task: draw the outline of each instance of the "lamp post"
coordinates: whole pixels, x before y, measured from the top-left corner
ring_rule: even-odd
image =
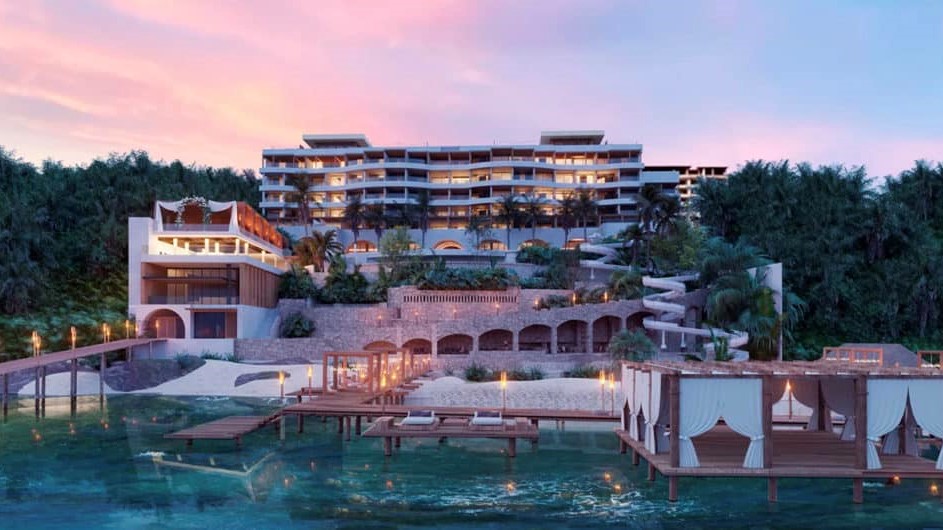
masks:
[[[155,320],[155,338],[159,338],[160,336],[160,322],[159,320]]]
[[[793,395],[791,387],[791,382],[787,380],[786,385],[786,390],[788,398],[788,417],[791,419],[793,415]]]
[[[41,350],[42,341],[40,336],[37,331],[33,331],[31,340],[33,351],[33,356],[36,357],[40,356]]]
[[[601,410],[605,411],[605,392],[606,378],[606,374],[604,370],[600,370],[599,376],[599,380],[601,396]]]
[[[73,351],[76,347],[77,331],[75,326],[71,326],[70,329],[70,336],[71,348]]]
[[[283,371],[279,371],[279,375],[278,379],[280,391],[280,399],[284,400],[284,388],[285,376]]]
[[[614,372],[610,372],[609,377],[609,386],[611,397],[611,413],[614,417],[615,403],[615,379]]]
[[[130,339],[130,322],[127,318],[125,321],[126,337],[126,339]]]
[[[506,410],[506,406],[507,384],[508,380],[507,379],[507,373],[502,370],[500,378],[500,386],[502,390],[502,411]]]
[[[308,385],[309,388],[313,388],[313,383],[312,385],[313,377],[313,366],[309,365],[307,369]]]

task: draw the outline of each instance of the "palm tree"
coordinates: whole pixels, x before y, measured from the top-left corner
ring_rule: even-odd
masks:
[[[471,235],[474,239],[475,243],[474,247],[476,251],[479,249],[482,238],[486,236],[490,231],[490,220],[486,215],[481,214],[469,217],[468,223],[465,229],[466,235]]]
[[[632,263],[637,265],[639,259],[641,248],[645,241],[645,234],[640,224],[636,223],[627,227],[618,233],[618,237],[622,240],[623,249],[627,248],[628,242],[632,244],[631,254],[632,256]]]
[[[681,206],[678,197],[671,195],[663,194],[663,198],[657,212],[655,224],[655,232],[661,235],[666,235],[674,233],[677,228],[677,221],[681,213]]]
[[[587,228],[589,219],[596,216],[598,211],[598,203],[594,200],[592,190],[584,188],[577,189],[575,214],[581,222],[583,227],[584,242],[588,242],[588,230]]]
[[[535,194],[524,195],[524,201],[522,213],[523,220],[530,225],[532,232],[531,242],[536,239],[536,230],[538,222],[543,218],[543,205],[545,201],[539,196]]]
[[[557,217],[557,221],[564,232],[564,247],[569,239],[569,232],[574,227],[576,220],[577,200],[571,192],[559,201],[559,207]]]
[[[626,360],[639,362],[651,359],[657,351],[655,344],[649,339],[643,330],[623,330],[612,337],[608,346],[609,352],[614,360]]]
[[[429,227],[429,222],[434,210],[431,204],[431,199],[427,190],[421,190],[415,195],[414,204],[414,208],[421,233],[421,248],[425,248],[426,234]]]
[[[622,299],[632,300],[641,298],[644,293],[644,288],[642,282],[642,275],[636,268],[628,270],[618,270],[613,272],[607,284],[607,288],[610,293],[613,300]]]
[[[378,203],[376,204],[371,204],[366,206],[364,214],[364,221],[366,226],[373,229],[376,235],[377,243],[378,245],[387,221],[383,205]]]
[[[304,226],[306,236],[310,235],[310,212],[308,206],[308,194],[311,184],[311,180],[309,175],[301,173],[287,175],[287,184],[293,188],[288,194],[286,198],[288,202],[293,202],[298,204],[298,210],[300,221]]]
[[[303,238],[299,241],[296,247],[296,253],[302,266],[309,265],[313,265],[315,272],[323,272],[325,263],[334,256],[343,252],[343,248],[338,239],[336,230],[332,229],[323,232],[315,231],[312,236]]]
[[[655,231],[656,224],[658,219],[659,211],[665,199],[664,194],[660,188],[651,184],[646,184],[641,189],[638,196],[640,221],[644,231],[650,233]]]
[[[510,237],[511,231],[519,222],[521,218],[521,214],[517,197],[512,194],[499,198],[496,202],[498,207],[497,220],[501,223],[505,225],[506,235],[506,241],[507,249],[510,250]]]
[[[365,207],[359,194],[348,198],[348,202],[345,208],[343,219],[353,234],[355,244],[359,240],[360,230],[364,223]]]

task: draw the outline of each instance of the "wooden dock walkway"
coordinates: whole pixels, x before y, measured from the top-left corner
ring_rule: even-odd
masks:
[[[202,424],[164,435],[165,439],[184,439],[189,447],[195,439],[214,440],[234,440],[238,448],[241,446],[242,437],[262,428],[278,419],[278,414],[270,416],[232,416]]]
[[[435,424],[426,426],[407,426],[394,424],[394,418],[390,416],[385,416],[378,419],[375,424],[364,432],[362,436],[383,438],[384,456],[391,456],[393,445],[400,447],[400,438],[437,438],[441,441],[447,438],[506,439],[508,443],[507,455],[512,458],[516,456],[516,443],[518,439],[526,439],[535,444],[539,437],[538,427],[529,422],[527,418],[516,418],[512,421],[505,420],[504,425],[488,426],[479,426],[471,425],[467,418],[445,418]]]
[[[23,370],[32,370],[36,371],[34,396],[36,417],[45,416],[45,408],[46,366],[61,362],[70,362],[70,394],[72,416],[77,412],[77,376],[79,359],[94,356],[100,356],[99,385],[99,399],[102,406],[104,401],[104,385],[103,372],[107,365],[106,354],[113,351],[130,350],[135,347],[145,345],[151,346],[155,342],[163,341],[166,339],[142,338],[129,338],[55,352],[8,361],[0,363],[0,401],[2,401],[2,417],[7,419],[10,399],[9,384],[10,374]]]

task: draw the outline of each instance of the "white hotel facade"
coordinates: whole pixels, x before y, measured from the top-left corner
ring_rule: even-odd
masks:
[[[363,134],[303,135],[304,144],[294,148],[265,149],[262,153],[261,207],[266,220],[283,226],[298,237],[305,232],[299,223],[298,204],[288,201],[294,189],[289,183],[290,175],[301,173],[311,178],[307,204],[314,230],[339,229],[340,239],[348,251],[376,250],[376,233],[362,225],[358,241],[343,220],[345,207],[355,197],[360,197],[365,205],[382,204],[389,212],[414,202],[421,189],[428,191],[433,209],[425,241],[427,249],[473,251],[475,244],[465,230],[471,216],[486,215],[492,220],[492,234],[478,243],[481,249],[506,250],[505,231],[498,222],[498,201],[509,195],[541,197],[545,215],[533,236],[530,227],[512,230],[510,251],[532,242],[560,246],[583,243],[583,229],[571,229],[567,240],[555,214],[560,200],[583,189],[591,190],[598,207],[598,217],[589,221],[589,240],[612,235],[638,219],[638,193],[645,184],[656,185],[666,192],[677,193],[680,175],[688,172],[687,166],[672,166],[657,170],[647,169],[642,160],[642,145],[605,143],[603,131],[554,131],[542,133],[536,145],[493,145],[386,147],[373,146]],[[421,239],[419,230],[413,229],[412,236],[417,243]]]

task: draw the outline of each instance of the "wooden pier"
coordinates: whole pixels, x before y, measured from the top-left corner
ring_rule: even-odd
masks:
[[[434,424],[426,426],[416,425],[396,425],[392,416],[385,416],[378,419],[376,423],[364,432],[362,436],[367,437],[383,438],[384,456],[391,456],[393,446],[399,447],[401,438],[435,438],[441,441],[447,438],[506,439],[508,444],[507,455],[512,458],[516,456],[516,443],[518,439],[530,440],[534,445],[539,437],[539,429],[525,418],[516,418],[512,421],[505,420],[504,425],[486,426],[471,425],[467,418],[445,418]]]
[[[35,411],[37,417],[45,416],[45,393],[46,369],[49,365],[61,362],[70,362],[70,387],[71,411],[74,416],[77,409],[77,385],[78,359],[100,355],[99,386],[99,401],[103,406],[104,398],[104,370],[107,366],[106,354],[113,351],[130,350],[135,347],[145,345],[151,346],[154,342],[166,340],[147,338],[131,338],[106,342],[98,344],[8,361],[0,363],[0,375],[2,379],[0,386],[0,401],[2,401],[2,418],[7,419],[10,399],[9,386],[9,375],[20,370],[35,370],[35,389],[34,393]]]
[[[263,427],[279,419],[278,414],[270,416],[232,416],[213,421],[164,435],[165,439],[184,439],[189,447],[195,439],[210,440],[234,440],[237,447],[241,446],[242,437]]]

